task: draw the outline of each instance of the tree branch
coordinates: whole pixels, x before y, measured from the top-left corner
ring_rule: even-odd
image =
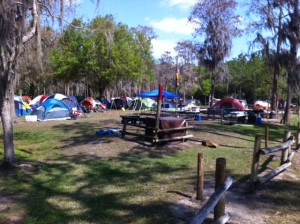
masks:
[[[32,14],[33,18],[33,22],[32,26],[30,30],[22,39],[23,45],[26,42],[35,35],[36,31],[38,17],[37,8],[37,4],[36,0],[33,0]]]

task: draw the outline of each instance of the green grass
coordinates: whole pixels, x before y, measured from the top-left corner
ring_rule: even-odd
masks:
[[[94,118],[84,119],[77,121],[68,121],[37,123],[21,123],[15,126],[15,150],[17,159],[21,162],[32,161],[40,161],[33,164],[39,170],[35,172],[27,172],[21,169],[13,173],[0,173],[0,196],[19,195],[11,206],[11,210],[22,218],[23,223],[116,223],[181,223],[171,215],[168,205],[176,202],[176,196],[170,192],[175,191],[193,193],[189,189],[196,183],[197,154],[201,152],[204,154],[205,171],[205,180],[214,180],[215,160],[221,156],[227,159],[227,173],[237,180],[242,179],[250,173],[254,135],[259,134],[264,135],[264,126],[256,127],[232,126],[215,123],[207,125],[195,125],[194,135],[200,139],[205,134],[212,135],[216,138],[226,138],[225,142],[216,149],[209,148],[194,144],[184,149],[170,150],[166,147],[149,148],[130,141],[125,141],[116,136],[100,138],[94,134],[99,128],[109,128],[113,124],[120,127],[118,114],[114,115],[108,113],[94,115]],[[270,144],[276,145],[282,139],[285,126],[270,126]],[[278,195],[274,195],[273,201],[279,200],[283,197],[287,198],[283,210],[292,211],[300,207],[297,202],[286,205],[293,196],[286,191],[281,195],[279,190]],[[112,156],[98,156],[97,152],[111,149],[124,151]],[[5,221],[12,213],[0,213],[0,223]],[[71,153],[73,151],[87,147],[85,153]],[[293,193],[300,189],[299,185],[293,184]],[[0,147],[0,156],[3,156],[3,148]],[[285,186],[288,190],[290,186],[286,184]]]

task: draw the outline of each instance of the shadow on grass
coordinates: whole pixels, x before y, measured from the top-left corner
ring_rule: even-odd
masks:
[[[173,167],[161,160],[151,161],[147,158],[141,159],[141,152],[136,152],[135,154],[125,153],[114,159],[104,161],[99,158],[79,155],[68,157],[62,157],[57,160],[44,163],[40,161],[41,169],[39,173],[25,173],[21,170],[10,176],[1,175],[1,179],[6,182],[8,187],[6,190],[2,189],[0,194],[3,196],[12,192],[22,195],[21,204],[26,210],[24,223],[96,223],[168,223],[168,219],[173,219],[163,199],[161,200],[159,194],[165,194],[164,188],[171,183],[155,176],[163,176],[174,175],[178,172],[182,172],[188,168],[184,165]]]

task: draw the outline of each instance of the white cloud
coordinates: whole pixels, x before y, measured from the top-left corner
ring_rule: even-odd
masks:
[[[177,43],[177,41],[175,40],[162,40],[154,39],[153,41],[152,39],[153,53],[154,58],[158,59],[159,58],[167,51],[170,52],[172,57],[176,56],[176,53],[174,49],[176,47]]]
[[[172,6],[177,6],[182,9],[184,10],[188,10],[189,9],[194,5],[196,4],[197,0],[162,0],[161,3],[164,6],[169,6],[174,7]]]
[[[158,29],[165,32],[179,34],[186,35],[190,35],[193,33],[194,29],[192,24],[188,22],[188,19],[186,18],[179,19],[173,18],[165,18],[159,21],[152,21],[151,24],[154,28]]]

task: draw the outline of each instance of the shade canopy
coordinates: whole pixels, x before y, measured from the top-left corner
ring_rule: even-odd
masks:
[[[158,97],[159,93],[159,91],[160,90],[156,89],[151,91],[138,94],[138,96],[143,97]],[[162,96],[164,97],[162,98],[179,98],[181,97],[177,94],[173,93],[163,90]]]

